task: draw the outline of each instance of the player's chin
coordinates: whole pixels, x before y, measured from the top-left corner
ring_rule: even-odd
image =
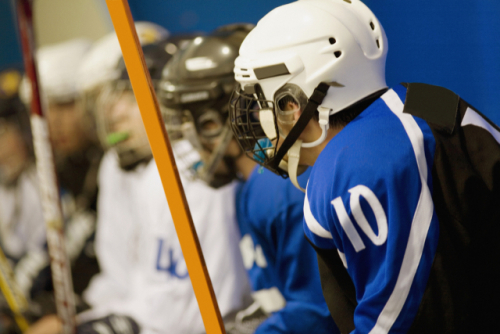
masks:
[[[297,170],[297,175],[299,176],[305,172],[310,166],[303,164],[299,164]]]

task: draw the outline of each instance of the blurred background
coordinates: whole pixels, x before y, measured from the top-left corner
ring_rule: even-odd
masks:
[[[500,92],[500,0],[446,0],[436,1],[428,0],[408,1],[384,0],[364,0],[379,18],[389,38],[389,52],[387,64],[387,80],[390,87],[400,82],[423,82],[444,86],[453,90],[463,98],[484,113],[496,123],[500,125],[500,108],[496,99]],[[134,19],[156,22],[174,33],[200,31],[207,32],[221,25],[236,22],[248,22],[255,23],[270,10],[289,1],[277,0],[230,1],[226,0],[129,0]],[[94,40],[113,29],[104,0],[35,0],[35,24],[38,46],[52,44],[76,37],[85,37]],[[0,0],[0,70],[9,67],[22,68],[22,59],[10,0]]]

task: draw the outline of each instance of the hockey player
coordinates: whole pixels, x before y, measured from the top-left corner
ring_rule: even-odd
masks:
[[[93,250],[93,234],[95,229],[96,171],[100,154],[96,146],[91,144],[87,129],[82,126],[82,113],[79,108],[75,74],[81,59],[90,46],[89,42],[82,40],[74,40],[67,42],[41,48],[37,53],[38,71],[44,99],[47,103],[47,115],[52,142],[57,162],[57,173],[60,182],[64,216],[67,248],[72,265],[73,281],[76,294],[80,295],[88,284],[90,277],[98,271],[98,267]],[[3,230],[2,235],[10,245],[15,244],[17,248],[26,250],[13,258],[15,279],[25,297],[30,299],[30,312],[26,315],[32,320],[55,313],[55,307],[49,259],[46,247],[45,227],[38,190],[38,179],[33,165],[28,171],[30,187],[26,188],[26,180],[20,179],[16,187],[11,187],[10,193],[16,194],[14,202],[3,198],[4,208],[9,220],[10,228],[22,234],[24,239]],[[33,162],[31,137],[29,133],[29,117],[23,105],[23,119],[30,156],[29,161]],[[31,99],[28,80],[25,78],[21,92],[23,102],[28,106]],[[2,145],[12,150],[11,157],[25,152],[14,145]],[[5,245],[7,256],[13,257],[9,245]],[[27,238],[27,235],[36,235],[37,241]],[[26,225],[26,217],[30,218],[31,224]],[[20,214],[22,206],[27,213]],[[78,306],[85,307],[81,301]],[[22,194],[19,189],[24,189]]]
[[[44,248],[45,240],[45,229],[38,189],[37,177],[34,162],[33,150],[28,112],[18,96],[18,89],[22,76],[17,70],[10,69],[0,73],[0,247],[14,269],[19,272],[21,268],[27,269],[26,262],[21,265],[22,260],[30,256],[37,258],[45,258],[46,252]],[[0,330],[4,332],[17,330],[10,310],[4,299],[0,294]]]
[[[59,183],[65,227],[66,248],[72,267],[72,277],[78,310],[87,308],[81,297],[91,278],[99,269],[93,246],[96,217],[97,186],[96,181],[98,164],[102,154],[96,140],[92,140],[92,132],[82,108],[77,87],[76,73],[83,57],[89,49],[90,41],[77,39],[40,48],[37,52],[37,65],[39,82],[46,106],[46,111],[52,145],[56,162],[56,170]],[[34,319],[44,317],[44,322],[57,323],[53,291],[49,257],[45,249],[43,252],[30,252],[23,257],[15,267],[16,280],[27,297],[32,297],[32,305],[37,305],[36,312],[29,315]],[[29,82],[26,78],[23,84],[22,97],[27,106],[32,102]],[[42,227],[46,224],[40,216],[40,223]]]
[[[31,251],[36,252],[43,250],[45,241],[45,230],[43,222],[42,210],[39,198],[37,185],[30,126],[28,112],[18,96],[18,89],[22,74],[15,70],[6,70],[0,73],[0,232],[0,244],[7,257],[15,264],[24,256]]]
[[[47,111],[51,141],[54,149],[58,172],[58,179],[63,189],[71,194],[75,201],[75,206],[82,207],[95,206],[94,202],[96,195],[95,175],[101,154],[97,141],[90,125],[90,121],[83,109],[77,84],[77,71],[91,44],[88,40],[77,39],[41,48],[37,53],[38,70],[41,87],[48,106]]]
[[[109,72],[99,74],[108,78],[107,83],[100,86],[95,108],[97,128],[100,140],[107,149],[102,161],[99,172],[98,225],[96,239],[96,251],[102,272],[94,278],[84,297],[92,308],[79,316],[81,323],[77,331],[84,333],[110,332],[121,333],[204,333],[204,327],[156,166],[152,156],[140,115],[123,61],[119,60]],[[183,180],[184,188],[219,304],[223,317],[242,308],[248,285],[237,244],[237,231],[234,225],[234,208],[225,204],[233,199],[234,187],[228,186],[215,191],[199,181],[191,182]],[[166,51],[175,49],[166,42],[152,44],[143,46],[147,66],[154,82],[158,80],[165,63],[171,57]],[[159,29],[157,36],[166,35],[165,30]]]
[[[61,190],[61,198],[65,221],[66,241],[69,258],[72,263],[73,281],[75,291],[79,296],[86,287],[91,277],[98,272],[98,266],[93,249],[97,192],[97,170],[102,153],[95,139],[93,140],[92,130],[83,109],[77,85],[77,79],[76,74],[81,62],[91,45],[89,41],[81,39],[76,39],[40,48],[37,52],[37,61],[40,84],[47,107],[47,116],[51,141],[56,161],[57,175]],[[50,272],[47,267],[44,274],[50,279]]]
[[[388,89],[385,82],[385,63],[388,45],[383,28],[372,12],[360,0],[311,0],[296,2],[277,8],[264,17],[243,42],[235,67],[236,79],[241,85],[232,104],[231,117],[236,135],[245,151],[258,162],[281,175],[288,175],[296,183],[297,166],[313,166],[304,203],[305,233],[317,252],[324,294],[332,315],[343,333],[496,333],[500,291],[498,283],[500,196],[500,133],[498,128],[456,94],[444,88],[422,84],[404,84]]]
[[[337,333],[321,292],[316,258],[314,252],[303,236],[302,222],[303,218],[302,205],[305,196],[285,180],[267,171],[257,169],[256,164],[245,156],[234,139],[228,121],[229,98],[235,83],[232,69],[241,43],[253,25],[231,25],[222,27],[205,37],[197,38],[167,64],[161,85],[160,100],[167,107],[179,110],[184,118],[182,125],[177,124],[176,129],[180,133],[174,137],[189,139],[204,158],[202,162],[191,163],[191,171],[198,179],[202,179],[213,187],[220,187],[237,179],[246,181],[239,186],[235,204],[238,223],[241,234],[240,247],[253,290],[254,303],[247,309],[238,313],[235,323],[229,327],[231,333]],[[308,175],[304,175],[301,180],[305,183]],[[169,124],[173,129],[176,124]]]

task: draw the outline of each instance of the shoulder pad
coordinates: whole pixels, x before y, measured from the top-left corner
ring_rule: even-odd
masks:
[[[407,88],[406,99],[403,112],[423,119],[426,121],[435,125],[440,129],[450,134],[453,133],[456,122],[459,103],[460,99],[458,95],[451,91],[443,87],[419,83],[404,84]]]

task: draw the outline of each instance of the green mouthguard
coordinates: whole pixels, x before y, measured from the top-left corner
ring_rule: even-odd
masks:
[[[129,133],[127,132],[116,132],[109,134],[106,138],[106,143],[107,141],[108,145],[113,146],[129,138]]]

